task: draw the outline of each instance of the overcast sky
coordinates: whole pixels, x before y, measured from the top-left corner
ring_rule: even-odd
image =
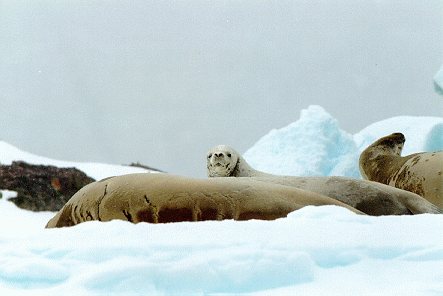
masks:
[[[374,122],[398,115],[443,116],[443,99],[434,92],[432,79],[443,63],[443,2],[439,0],[421,1],[396,0],[330,1],[243,1],[239,0],[159,1],[75,1],[1,0],[0,5],[0,139],[34,154],[64,160],[126,164],[137,161],[170,173],[198,177],[205,177],[205,153],[217,144],[228,144],[243,153],[272,129],[283,127],[299,119],[300,111],[312,104],[321,105],[338,120],[342,129],[353,134]]]

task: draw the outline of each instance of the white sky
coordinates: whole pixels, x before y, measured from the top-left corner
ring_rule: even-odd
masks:
[[[228,144],[243,153],[273,128],[280,128],[298,119],[301,110],[312,104],[321,105],[338,120],[342,129],[353,134],[374,122],[397,115],[419,115],[443,116],[442,98],[435,93],[432,80],[443,62],[443,3],[439,1],[353,1],[220,1],[21,1],[3,0],[0,5],[0,107],[2,118],[0,122],[0,139],[36,154],[66,160],[117,163],[140,162],[171,173],[205,177],[205,153],[216,144]]]

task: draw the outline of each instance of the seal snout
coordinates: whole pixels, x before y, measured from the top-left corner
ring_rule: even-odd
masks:
[[[216,160],[219,159],[224,159],[225,157],[224,153],[220,152],[221,153],[214,153],[214,157]]]
[[[224,163],[226,163],[226,161],[225,154],[221,152],[217,153],[218,152],[211,154],[208,155],[208,160],[211,164],[216,166],[220,166]]]
[[[394,133],[389,136],[389,137],[393,137],[391,138],[393,139],[398,143],[404,143],[406,140],[404,134],[397,132],[398,133]]]
[[[376,152],[380,153],[385,154],[400,156],[405,142],[406,141],[405,136],[401,133],[397,132],[381,138],[376,141],[371,145],[363,151],[362,155],[366,154],[371,151],[372,153]]]
[[[226,163],[229,163],[231,159],[232,155],[230,152],[226,152],[220,151],[219,152],[209,153],[208,156],[208,160],[212,165],[216,166],[220,166]]]

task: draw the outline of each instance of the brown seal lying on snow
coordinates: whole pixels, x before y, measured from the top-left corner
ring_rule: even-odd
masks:
[[[356,213],[363,214],[351,207],[338,201],[322,195],[287,186],[266,183],[245,179],[227,178],[201,179],[165,174],[140,173],[113,177],[89,184],[78,191],[52,219],[47,223],[46,228],[72,226],[89,220],[109,221],[115,219],[125,220],[135,223],[142,222],[157,223],[232,219],[239,220],[259,219],[270,220],[285,217],[289,213],[305,206],[336,205],[344,207]]]
[[[274,175],[258,171],[252,168],[233,148],[224,145],[220,145],[211,149],[207,154],[207,173],[209,177],[249,177],[246,179],[257,181],[290,186],[324,195],[344,203],[369,215],[400,215],[409,214],[432,213],[441,214],[443,211],[418,195],[413,193],[376,182],[371,181],[339,176],[323,177],[308,177],[282,176]]]
[[[359,161],[359,169],[364,179],[378,182],[415,193],[421,196],[440,208],[443,207],[443,151],[417,153],[402,157],[401,154],[405,140],[403,133],[393,133],[391,135],[381,138],[369,146],[361,153]]]

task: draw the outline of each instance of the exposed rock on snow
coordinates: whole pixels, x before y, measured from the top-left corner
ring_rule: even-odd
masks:
[[[17,196],[9,199],[21,208],[34,211],[59,211],[74,193],[84,186],[96,180],[94,180],[81,171],[75,168],[58,168],[54,166],[38,165],[34,165],[21,161],[15,161],[10,165],[0,165],[0,189],[5,189],[17,192]]]
[[[136,167],[146,169],[146,170],[158,172],[165,173],[164,171],[154,168],[151,167],[146,165],[141,164],[138,162],[133,163],[129,164],[130,167]]]

